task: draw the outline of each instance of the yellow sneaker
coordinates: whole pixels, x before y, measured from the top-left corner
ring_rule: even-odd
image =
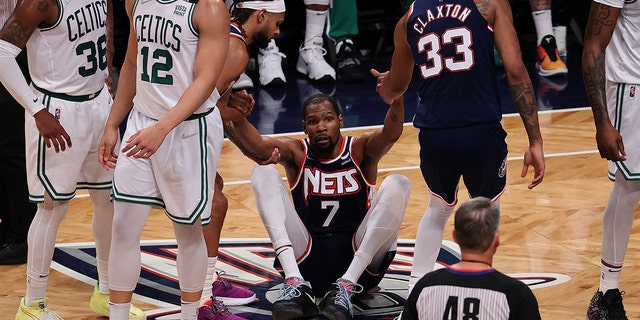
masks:
[[[554,36],[550,35],[545,35],[537,49],[537,54],[538,58],[536,66],[538,67],[538,72],[540,76],[549,76],[566,75],[568,71],[565,63],[560,58]]]
[[[97,283],[96,284],[90,300],[90,306],[91,310],[98,314],[106,317],[110,317],[109,308],[109,294],[104,294],[99,291],[99,287]],[[147,318],[144,312],[131,303],[129,313],[129,319],[134,319],[138,320],[141,319],[143,320]]]
[[[48,302],[48,298],[45,298],[33,301],[30,306],[25,306],[25,297],[22,298],[17,314],[16,312],[15,320],[62,320],[62,318],[52,311],[47,308]]]

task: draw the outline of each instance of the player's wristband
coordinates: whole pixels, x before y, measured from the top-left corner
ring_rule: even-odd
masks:
[[[15,58],[21,51],[21,49],[10,43],[0,39],[0,65],[2,66],[0,69],[0,81],[11,94],[32,116],[44,108],[37,97],[29,86],[20,69]]]

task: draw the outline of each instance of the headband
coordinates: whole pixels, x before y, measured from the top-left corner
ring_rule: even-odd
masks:
[[[242,1],[235,4],[237,8],[260,10],[264,9],[268,12],[273,13],[280,13],[285,12],[285,4],[284,0],[267,0],[263,1],[259,0],[251,0],[249,1]]]

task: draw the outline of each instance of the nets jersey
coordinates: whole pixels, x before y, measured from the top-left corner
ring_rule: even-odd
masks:
[[[607,80],[619,83],[640,84],[640,1],[632,0],[593,0],[596,2],[621,9],[620,15],[618,19],[610,41],[606,49],[605,64]]]
[[[242,33],[242,30],[237,26],[231,23],[230,28],[230,37],[232,38],[236,38],[240,40],[244,43],[245,47],[248,53],[249,49],[249,48],[245,38]],[[220,96],[224,96],[228,91],[232,90],[233,86],[240,76],[239,74],[226,88],[224,88],[220,94]]]
[[[143,114],[153,119],[160,119],[173,108],[184,92],[194,79],[194,65],[198,43],[198,33],[192,21],[194,11],[196,7],[196,1],[174,0],[136,0],[133,9],[133,25],[138,45],[137,63],[135,107]],[[205,113],[214,107],[219,95],[215,89],[213,93],[193,114]]]
[[[501,121],[501,108],[495,71],[493,30],[478,10],[473,0],[417,0],[410,7],[407,13],[407,39],[412,51],[413,57],[422,78],[419,84],[419,104],[414,119],[414,126],[421,128],[446,128],[461,127],[481,123]]]
[[[411,291],[402,314],[401,320],[435,320],[446,319],[457,320],[468,319],[491,320],[537,320],[541,319],[536,298],[528,287],[523,283],[507,276],[494,269],[479,271],[463,271],[446,268],[434,271],[424,276]]]
[[[84,95],[94,93],[102,88],[108,74],[107,65],[106,34],[107,0],[73,1],[58,0],[59,14],[57,21],[53,26],[42,28],[37,28],[27,42],[28,60],[30,74],[33,82],[38,87],[53,92],[71,95]]]
[[[375,183],[367,182],[360,169],[359,165],[351,155],[351,147],[356,137],[344,137],[342,141],[341,152],[338,157],[331,159],[316,159],[310,151],[308,139],[300,140],[305,150],[305,156],[301,163],[296,179],[291,186],[292,197],[296,211],[307,228],[312,235],[323,234],[353,234],[369,209],[375,186]]]

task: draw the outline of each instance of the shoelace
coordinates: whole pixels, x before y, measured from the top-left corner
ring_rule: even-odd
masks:
[[[268,51],[261,60],[259,64],[261,68],[274,68],[277,66],[279,69],[282,59],[287,57],[285,54],[279,51]]]
[[[300,48],[300,51],[303,51],[310,50],[312,53],[310,57],[315,59],[317,60],[324,59],[323,56],[326,55],[327,51],[321,46],[315,45],[311,45],[309,46],[305,46]]]
[[[230,314],[230,312],[226,306],[220,301],[216,299],[212,299],[212,307],[214,310],[216,315],[217,314],[222,314],[226,315]]]
[[[335,303],[342,306],[348,310],[352,315],[353,311],[352,303],[350,299],[353,294],[360,293],[363,291],[363,287],[358,284],[354,284],[344,285],[338,284],[338,292],[335,297]]]
[[[297,282],[293,285],[292,285],[285,283],[279,290],[276,296],[276,300],[288,300],[299,297],[301,296],[301,292],[296,288],[301,284],[301,282]]]
[[[232,286],[230,282],[227,279],[223,278],[223,275],[226,275],[226,272],[222,271],[218,272],[217,273],[219,280],[214,281],[214,283],[221,283],[223,286],[225,290],[227,290],[231,288]]]

